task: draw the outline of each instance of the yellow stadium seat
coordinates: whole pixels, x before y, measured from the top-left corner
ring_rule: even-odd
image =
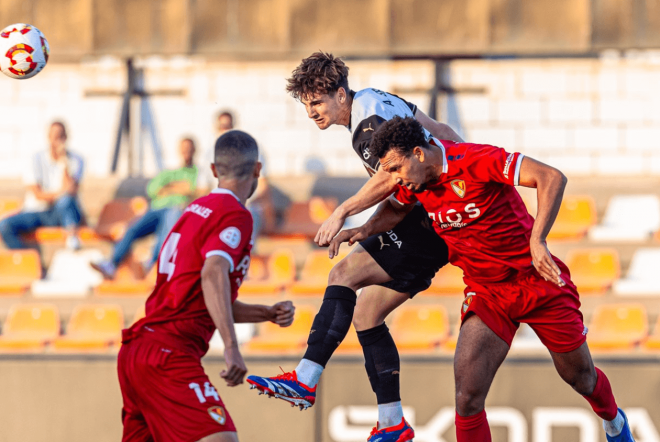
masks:
[[[655,351],[660,350],[660,316],[658,316],[655,326],[653,334],[649,336],[644,345],[646,349]]]
[[[337,206],[337,198],[323,198],[316,196],[309,199],[309,215],[312,222],[319,225],[326,221],[330,217]]]
[[[0,337],[0,351],[36,351],[43,350],[46,344],[52,341],[58,337],[60,329],[60,320],[58,311],[55,305],[47,304],[16,304],[11,307],[3,328],[3,333]]]
[[[336,350],[335,353],[362,353],[362,348],[357,336],[357,332],[352,322],[350,328],[346,336],[342,342]]]
[[[53,341],[54,348],[59,351],[93,351],[106,350],[119,344],[124,323],[123,312],[119,305],[87,305],[76,306],[70,318],[65,335]]]
[[[440,305],[424,305],[420,306],[402,306],[394,315],[391,325],[392,335],[398,347],[401,351],[411,351],[430,350],[436,347],[448,339],[449,333],[449,324],[448,315],[445,307]]]
[[[32,282],[41,278],[41,264],[38,252],[34,250],[4,250],[0,252],[0,295],[20,295],[24,293],[28,290]]]
[[[132,256],[127,257],[117,269],[114,280],[103,281],[101,284],[94,288],[94,293],[99,296],[143,296],[148,295],[153,291],[157,276],[157,270],[155,265],[147,275],[143,277],[143,271],[140,263],[135,260]]]
[[[645,340],[648,334],[648,321],[646,308],[641,304],[605,304],[597,307],[594,312],[590,323],[587,342],[590,348],[596,350],[612,350],[631,349]]]
[[[329,259],[327,250],[317,250],[309,253],[306,259],[302,270],[300,279],[292,284],[289,288],[289,293],[300,295],[322,295],[325,291],[327,285],[329,273],[336,264],[348,254],[346,251],[342,252],[336,258]]]
[[[240,295],[268,295],[280,292],[295,280],[295,257],[292,251],[288,249],[276,249],[269,257],[266,263],[261,262],[253,274],[253,260],[248,273],[249,279],[245,280],[239,291]]]
[[[0,219],[10,216],[19,212],[22,206],[21,200],[14,198],[0,198]]]
[[[259,325],[259,334],[245,344],[245,350],[251,352],[282,353],[298,353],[303,349],[309,336],[312,325],[313,319],[316,313],[315,309],[310,306],[301,306],[296,309],[294,323],[288,327],[281,327],[273,323],[267,322]]]
[[[590,196],[586,195],[569,195],[564,197],[559,210],[557,217],[549,234],[547,239],[578,239],[583,237],[587,232],[590,227],[596,223],[596,207],[594,199]]]
[[[600,295],[607,291],[620,276],[621,269],[617,249],[607,249],[583,249],[570,251],[567,256],[566,263],[570,271],[572,280],[577,287],[580,295]]]
[[[431,286],[423,293],[446,295],[462,295],[465,288],[465,284],[463,280],[463,270],[450,264],[447,264],[438,272],[432,281]]]
[[[146,199],[142,197],[136,197],[132,198],[118,198],[107,203],[103,208],[99,217],[98,223],[95,229],[97,235],[103,238],[116,241],[123,237],[130,222],[137,217],[142,216],[148,210],[148,203]]]

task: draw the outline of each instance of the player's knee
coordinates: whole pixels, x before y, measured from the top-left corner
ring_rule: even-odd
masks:
[[[364,303],[360,303],[360,296],[358,299],[352,322],[356,330],[359,331],[367,330],[373,328],[383,322],[379,321],[378,315],[372,310],[368,308]]]
[[[331,271],[328,278],[328,285],[338,285],[347,287],[356,290],[359,288],[359,269],[355,266],[350,266],[350,258],[347,257],[334,266]]]
[[[467,388],[462,388],[456,390],[456,396],[455,400],[456,404],[456,409],[459,415],[464,416],[470,416],[481,412],[485,406],[485,400],[486,394],[478,390]]]
[[[593,393],[597,380],[597,376],[594,370],[589,367],[579,368],[571,367],[570,372],[560,373],[563,380],[567,383],[577,392],[582,395],[589,395]]]

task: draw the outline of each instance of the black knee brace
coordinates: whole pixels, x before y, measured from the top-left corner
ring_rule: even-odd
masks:
[[[317,363],[324,367],[336,349],[346,336],[351,324],[357,297],[355,292],[346,286],[327,286],[321,307],[314,319],[307,343],[308,345],[304,358]]]
[[[400,358],[395,344],[387,326],[384,322],[383,324],[367,330],[357,332],[358,338],[363,350],[365,361],[365,367],[373,390],[376,394],[378,404],[384,404],[400,401]]]

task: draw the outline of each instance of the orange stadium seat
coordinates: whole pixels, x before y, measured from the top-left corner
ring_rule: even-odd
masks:
[[[19,212],[22,206],[22,202],[18,199],[12,198],[0,198],[0,219],[5,217],[10,216]]]
[[[58,311],[55,305],[47,304],[18,304],[11,307],[3,328],[3,333],[0,337],[0,351],[34,351],[43,350],[48,342],[52,341],[58,337],[60,330],[60,320]]]
[[[290,293],[301,295],[322,295],[327,287],[328,277],[330,272],[335,265],[349,253],[343,250],[338,256],[331,260],[328,256],[328,250],[316,250],[309,253],[306,259],[302,270],[300,279],[292,284],[288,289]]]
[[[95,229],[97,235],[103,238],[115,241],[123,237],[130,222],[135,218],[143,215],[148,210],[148,203],[146,199],[142,197],[136,197],[132,198],[118,198],[107,203],[103,208],[99,217],[98,223]]]
[[[293,283],[295,279],[295,257],[293,252],[288,249],[277,249],[270,255],[265,263],[262,258],[257,264],[256,268],[254,268],[255,260],[252,261],[248,275],[249,278],[244,281],[239,291],[241,295],[270,295],[281,292],[285,287]]]
[[[460,331],[461,326],[461,322],[460,318],[459,318],[451,334],[447,340],[441,345],[441,349],[452,353],[456,350],[457,342]]]
[[[94,294],[101,296],[145,296],[150,294],[154,288],[157,275],[157,270],[155,265],[151,270],[149,274],[143,277],[141,264],[134,259],[131,255],[124,260],[117,269],[114,280],[103,281],[102,283],[94,288]]]
[[[0,252],[0,295],[20,295],[26,292],[29,288],[32,282],[41,278],[41,264],[38,252],[34,250],[4,250]]]
[[[119,344],[124,323],[123,312],[120,306],[111,304],[105,305],[88,305],[77,305],[73,311],[67,327],[66,334],[56,339],[53,343],[54,348],[59,351],[92,351],[105,350]]]
[[[357,336],[357,332],[352,322],[350,328],[346,336],[342,342],[336,350],[335,353],[362,353],[362,349],[361,345]]]
[[[136,311],[132,320],[131,325],[135,324],[138,321],[146,316],[146,308],[145,304],[141,304],[136,310]]]
[[[606,292],[619,277],[621,272],[618,253],[616,249],[586,249],[572,250],[567,254],[566,263],[571,273],[571,278],[581,294],[588,295],[600,295]]]
[[[296,309],[294,323],[288,327],[281,327],[273,323],[267,322],[259,325],[259,334],[245,344],[245,350],[252,352],[281,353],[298,353],[303,349],[308,338],[314,317],[316,313],[315,309],[310,306],[301,306]]]
[[[659,315],[655,325],[653,334],[649,336],[644,345],[646,349],[656,351],[660,350],[660,315]]]
[[[648,334],[648,321],[646,308],[641,304],[607,304],[596,307],[590,323],[588,335],[588,343],[590,348],[596,350],[614,350],[631,349],[645,340]]]
[[[284,222],[281,227],[277,228],[273,235],[280,236],[302,238],[313,238],[316,234],[320,226],[332,212],[337,205],[337,200],[333,198],[312,197],[309,202],[295,202],[290,205],[286,212]]]
[[[577,239],[582,238],[586,234],[590,227],[596,223],[596,207],[594,199],[590,196],[586,195],[569,195],[564,197],[559,210],[557,217],[549,234],[548,239],[560,240],[561,239]]]
[[[463,270],[450,264],[448,264],[440,269],[432,281],[431,286],[423,293],[431,294],[454,295],[458,295],[463,294],[465,288],[465,284],[463,280]]]
[[[447,311],[445,307],[440,305],[423,305],[421,306],[402,306],[394,315],[391,325],[392,335],[399,349],[403,351],[410,351],[431,350],[447,340],[449,333],[449,321]]]
[[[39,227],[34,232],[24,235],[27,240],[36,242],[40,244],[53,243],[64,243],[68,234],[66,230],[62,227]],[[77,234],[80,240],[84,243],[94,242],[99,240],[99,237],[91,227],[79,227]]]

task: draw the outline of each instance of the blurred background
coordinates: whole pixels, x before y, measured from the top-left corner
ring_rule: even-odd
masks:
[[[292,298],[298,307],[296,324],[286,331],[264,326],[239,328],[250,373],[270,376],[296,365],[333,263],[311,240],[322,221],[366,181],[365,171],[352,150],[348,130],[339,126],[320,132],[300,104],[285,93],[285,80],[303,58],[320,49],[346,58],[352,90],[373,87],[400,95],[440,121],[448,123],[468,141],[492,144],[525,154],[559,168],[570,178],[564,201],[549,240],[551,251],[566,262],[581,293],[589,343],[598,365],[608,373],[620,405],[627,411],[638,442],[660,442],[660,2],[653,0],[159,0],[1,0],[0,28],[16,22],[32,23],[48,37],[52,57],[43,72],[26,82],[0,78],[0,343],[0,441],[112,441],[121,438],[121,399],[114,369],[121,329],[140,317],[154,281],[154,252],[186,201],[214,186],[208,167],[215,137],[232,127],[249,132],[259,141],[266,172],[251,206],[258,232],[249,279],[241,290],[242,300],[267,303]],[[365,440],[378,415],[353,329],[322,379],[317,405],[302,415],[282,404],[265,401],[245,387],[225,388],[217,374],[222,366],[222,344],[216,338],[204,363],[237,424],[241,440],[348,442]],[[431,287],[387,320],[402,355],[402,399],[420,442],[454,442],[452,360],[464,287],[461,270],[448,266],[439,273]],[[523,325],[492,389],[487,406],[496,442],[605,441],[600,424],[585,402],[559,379],[541,342]],[[536,213],[535,191],[519,189],[532,215]],[[109,281],[89,265],[101,266]]]

